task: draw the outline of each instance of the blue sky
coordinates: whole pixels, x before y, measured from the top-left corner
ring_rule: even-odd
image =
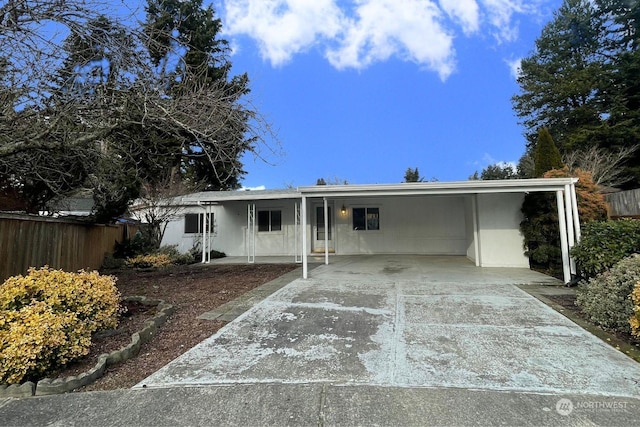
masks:
[[[530,53],[541,30],[562,0],[205,0],[205,4],[212,3],[224,26],[222,36],[232,43],[233,73],[249,73],[252,90],[250,100],[272,125],[280,142],[271,141],[260,149],[262,160],[251,155],[244,157],[247,174],[243,181],[245,188],[279,188],[314,184],[318,178],[346,180],[355,184],[402,182],[407,167],[417,167],[425,179],[442,181],[465,180],[476,171],[496,162],[517,162],[524,150],[524,139],[509,99],[519,90],[515,78],[515,67],[520,59]]]
[[[341,179],[356,184],[401,182],[407,167],[416,167],[427,180],[434,178],[442,181],[465,180],[476,171],[496,162],[517,162],[524,150],[524,139],[509,99],[518,91],[513,65],[530,53],[541,30],[561,4],[560,0],[267,0],[214,0],[213,4],[224,25],[224,36],[232,43],[234,72],[248,72],[252,87],[251,101],[276,129],[280,144],[274,151],[261,150],[268,163],[248,155],[244,161],[248,173],[242,183],[246,187],[278,188],[314,184],[318,178]]]

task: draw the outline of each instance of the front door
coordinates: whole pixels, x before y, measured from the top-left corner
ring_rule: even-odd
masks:
[[[325,238],[328,239],[328,246],[329,252],[334,252],[334,244],[333,211],[332,206],[328,206],[328,235],[325,236],[325,230],[324,207],[322,204],[314,205],[313,239],[313,252],[325,252]]]

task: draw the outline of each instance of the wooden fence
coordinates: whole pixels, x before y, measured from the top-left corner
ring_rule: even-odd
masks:
[[[636,218],[640,217],[640,189],[635,189],[633,190],[623,191],[615,193],[606,194],[605,198],[609,205],[609,216],[613,218],[626,217]]]
[[[47,265],[53,268],[74,271],[81,269],[96,269],[101,266],[106,253],[113,253],[116,244],[136,232],[138,226],[125,224],[104,226],[88,224],[73,220],[10,214],[0,214],[0,283],[10,276],[25,273],[29,267],[39,267]]]

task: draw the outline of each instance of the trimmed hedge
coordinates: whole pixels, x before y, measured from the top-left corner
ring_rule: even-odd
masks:
[[[88,353],[91,342],[91,334],[96,331],[116,327],[119,311],[119,293],[115,285],[115,278],[108,276],[102,276],[95,272],[69,273],[44,267],[40,269],[31,268],[26,276],[16,276],[8,278],[0,287],[0,383],[16,384],[24,380],[33,380],[53,368],[61,366]]]
[[[580,274],[586,278],[594,277],[612,267],[624,258],[636,253],[640,253],[640,221],[632,219],[622,219],[624,220],[591,222],[585,225],[583,229],[580,243],[571,250]]]
[[[634,307],[630,296],[636,283],[640,282],[640,254],[635,254],[622,260],[609,270],[586,282],[584,281],[579,284],[576,295],[576,303],[588,317],[590,321],[606,329],[626,333],[631,333],[630,320],[634,313]]]

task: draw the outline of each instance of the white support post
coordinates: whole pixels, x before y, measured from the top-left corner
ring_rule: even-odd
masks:
[[[208,222],[208,216],[210,208],[206,203],[198,202],[198,204],[204,211],[203,215],[202,228],[202,258],[201,263],[210,263],[210,252],[208,249],[208,226],[207,228]]]
[[[324,237],[325,243],[324,241],[325,257],[325,265],[329,265],[329,238],[328,240],[329,232],[329,223],[328,206],[328,202],[326,197],[323,198],[324,221]]]
[[[255,233],[256,229],[256,208],[255,203],[248,203],[247,220],[247,263],[255,263],[256,239]]]
[[[300,228],[301,226],[300,215],[301,217],[300,208],[300,203],[295,201],[294,212],[294,263],[302,263],[302,255],[300,251],[300,244],[301,232]]]
[[[559,221],[560,235],[563,269],[564,284],[571,282],[571,273],[569,255],[569,250],[567,236],[567,230],[566,217],[563,198],[563,191],[559,189],[556,193],[558,217]]]
[[[202,240],[202,263],[206,263],[207,261],[207,246],[206,241],[207,243],[206,232],[207,231],[206,224],[206,207],[203,207],[204,212],[203,219],[204,225],[203,223]]]
[[[204,216],[204,222],[203,226],[206,231],[207,241],[207,264],[211,263],[211,230],[212,226],[211,221],[211,205],[207,205]]]
[[[571,205],[571,187],[568,185],[564,185],[564,205],[567,217],[567,237],[569,241],[569,267],[572,275],[576,275],[576,263],[571,254],[571,250],[576,244],[575,238],[573,232],[574,229],[573,224],[573,208]]]
[[[474,241],[475,259],[475,263],[476,267],[481,267],[480,240],[480,236],[478,222],[478,212],[477,199],[478,195],[474,194],[472,197],[472,215],[473,225]]]
[[[307,203],[306,196],[302,196],[301,208],[302,232],[302,248],[303,276],[304,280],[308,278],[308,271],[307,242]]]

